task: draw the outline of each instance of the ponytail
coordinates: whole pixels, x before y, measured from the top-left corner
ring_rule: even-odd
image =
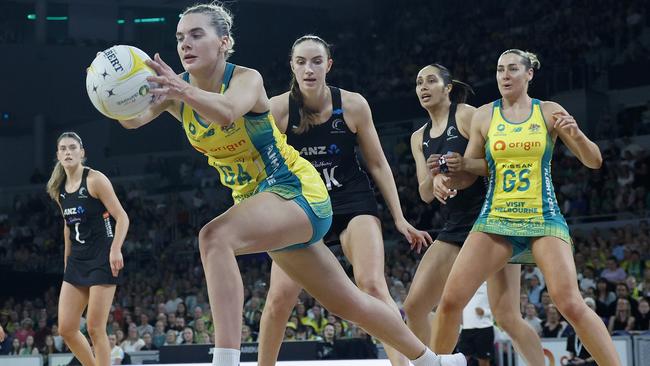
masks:
[[[57,201],[61,185],[64,181],[66,176],[65,171],[61,163],[57,161],[55,165],[50,178],[48,182],[46,188],[48,194],[52,200]]]
[[[307,132],[312,125],[314,118],[319,112],[308,107],[304,103],[304,98],[294,74],[292,72],[292,76],[290,84],[290,96],[296,103],[300,112],[300,120],[299,124],[297,128],[293,130],[294,133],[299,134]]]
[[[461,81],[453,79],[450,70],[444,66],[438,63],[435,63],[428,65],[437,69],[440,77],[443,81],[444,85],[451,85],[452,87],[449,97],[452,102],[460,104],[466,102],[470,94],[474,95],[475,94],[471,86]]]
[[[475,95],[473,88],[469,85],[461,81],[453,79],[451,82],[452,86],[452,89],[449,96],[451,101],[458,104],[465,103],[470,95]]]

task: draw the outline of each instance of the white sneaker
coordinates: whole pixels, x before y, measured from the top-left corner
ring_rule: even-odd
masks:
[[[461,353],[454,353],[456,354],[446,355],[439,355],[440,357],[440,365],[443,366],[466,366],[467,364],[467,360],[465,356]]]

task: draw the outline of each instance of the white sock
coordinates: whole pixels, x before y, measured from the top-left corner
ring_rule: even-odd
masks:
[[[412,362],[414,366],[439,366],[441,365],[440,360],[440,356],[437,355],[427,347],[424,354],[417,358],[417,359],[410,361]]]
[[[240,350],[236,349],[220,348],[214,348],[213,353],[213,357],[212,366],[239,366],[240,358]]]

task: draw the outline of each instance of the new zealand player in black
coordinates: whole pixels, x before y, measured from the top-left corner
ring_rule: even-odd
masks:
[[[293,73],[291,90],[271,99],[271,110],[280,131],[286,134],[288,143],[294,147],[317,168],[329,191],[334,214],[330,233],[339,238],[344,253],[352,264],[356,283],[361,290],[387,303],[398,313],[399,309],[390,295],[384,276],[384,248],[376,201],[367,174],[360,166],[354,148],[359,147],[368,169],[385,200],[395,222],[396,229],[406,237],[412,247],[418,248],[431,242],[430,236],[425,232],[417,230],[407,222],[403,215],[393,175],[382,150],[367,101],[359,94],[328,86],[325,79],[332,64],[329,45],[318,36],[308,35],[296,40],[292,48],[290,65]],[[286,323],[302,288],[273,264],[270,288],[262,316],[259,341],[258,364],[262,366],[274,365],[280,348]],[[394,350],[386,348],[392,365],[408,365],[408,360]]]
[[[419,265],[404,305],[408,325],[423,343],[433,346],[436,340],[432,338],[432,321],[435,328],[435,321],[431,312],[437,306],[453,264],[480,211],[486,195],[486,182],[479,178],[469,187],[463,190],[451,190],[443,183],[444,175],[433,175],[428,166],[433,162],[438,163],[441,156],[450,157],[455,154],[464,154],[469,138],[471,122],[476,108],[464,103],[470,89],[466,84],[453,80],[450,71],[442,65],[435,64],[424,67],[418,74],[416,80],[416,93],[422,106],[429,114],[429,121],[411,135],[411,147],[416,166],[420,197],[426,204],[438,199],[440,212],[445,222],[433,245],[428,248]],[[519,311],[521,264],[508,264],[488,279],[488,295],[491,308],[497,324],[509,334],[517,350],[526,360],[529,365],[544,365],[544,358],[540,340],[535,331],[523,320]]]
[[[110,349],[106,329],[106,324],[118,281],[119,272],[123,266],[121,248],[128,230],[129,220],[116,195],[108,178],[100,172],[84,166],[85,154],[81,138],[75,132],[65,132],[57,140],[57,161],[47,185],[47,191],[51,198],[60,206],[64,221],[64,276],[58,304],[58,322],[59,332],[78,360],[85,366],[99,366],[110,365]],[[87,306],[87,329],[93,344],[93,349],[80,331],[80,319]]]

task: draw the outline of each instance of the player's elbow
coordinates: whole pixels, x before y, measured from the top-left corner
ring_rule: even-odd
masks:
[[[588,165],[586,166],[591,169],[596,170],[600,169],[602,165],[602,158],[601,158],[597,160]]]
[[[603,161],[602,156],[601,154],[597,154],[589,159],[585,159],[584,161],[584,165],[591,169],[592,169],[596,170],[601,168]]]
[[[115,216],[116,225],[123,225],[127,230],[130,224],[130,220],[128,214],[123,209],[122,212],[121,212]]]
[[[218,125],[225,127],[230,126],[236,120],[238,116],[236,116],[234,111],[232,107],[227,107],[220,111],[220,115],[218,119],[216,119]]]

